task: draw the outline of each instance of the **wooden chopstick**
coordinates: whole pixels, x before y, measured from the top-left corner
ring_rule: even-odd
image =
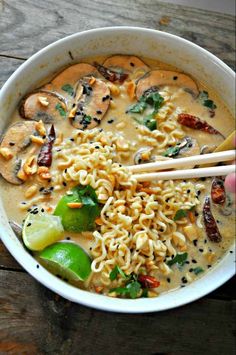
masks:
[[[137,165],[128,166],[128,169],[133,172],[140,172],[144,171],[146,172],[163,170],[170,169],[178,168],[179,167],[184,168],[184,166],[191,164],[199,165],[204,164],[220,162],[228,161],[232,160],[236,158],[236,154],[235,150],[228,150],[230,151],[219,152],[202,155],[197,155],[184,158],[174,159],[163,161],[156,161],[156,162]],[[192,171],[197,169],[191,169]],[[214,175],[209,175],[212,176]]]
[[[131,176],[136,179],[138,181],[145,181],[164,180],[187,179],[215,176],[221,176],[226,175],[230,173],[235,172],[235,165],[229,165],[225,166],[221,166],[206,168],[192,169],[176,170],[153,173],[135,174]]]

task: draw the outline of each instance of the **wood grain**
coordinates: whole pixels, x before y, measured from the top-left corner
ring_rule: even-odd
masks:
[[[0,275],[2,282],[2,288],[0,302],[2,310],[0,317],[0,329],[1,339],[0,352],[11,345],[17,349],[28,346],[31,354],[47,353],[52,354],[99,354],[97,355],[124,354],[132,355],[139,354],[150,354],[154,355],[179,353],[186,354],[233,354],[233,342],[235,302],[204,299],[178,309],[154,314],[132,315],[105,313],[74,304],[59,297],[30,278],[27,274],[11,272],[0,271]]]
[[[234,17],[217,13],[210,13],[204,10],[195,9],[171,4],[162,3],[155,0],[120,0],[116,1],[110,0],[71,0],[67,2],[63,0],[34,1],[30,0],[7,0],[1,2],[0,13],[0,29],[1,37],[0,54],[26,58],[50,43],[67,35],[77,32],[97,27],[116,26],[127,25],[153,28],[169,32],[183,37],[190,40],[215,54],[230,66],[235,67]],[[169,21],[162,21],[163,17],[168,17]]]
[[[3,56],[0,55],[0,89],[6,81],[11,75],[24,61],[25,60],[14,59],[16,58],[11,58]]]

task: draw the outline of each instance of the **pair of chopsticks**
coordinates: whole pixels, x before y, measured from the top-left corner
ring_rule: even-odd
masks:
[[[235,150],[227,150],[229,151],[219,152],[209,154],[192,156],[184,158],[174,159],[163,161],[158,161],[151,163],[129,166],[128,169],[133,173],[139,173],[132,176],[138,181],[168,180],[179,179],[187,179],[204,177],[217,176],[221,176],[226,175],[230,173],[235,172],[235,165],[218,166],[201,168],[191,169],[187,169],[167,171],[162,170],[181,168],[190,164],[197,165],[215,163],[220,162],[233,161],[236,157]],[[161,172],[155,172],[161,170]]]

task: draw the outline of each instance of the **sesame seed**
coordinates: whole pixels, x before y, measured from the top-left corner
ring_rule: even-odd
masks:
[[[108,124],[112,124],[114,121],[114,119],[111,119],[107,121]]]
[[[31,223],[29,223],[28,222],[27,227],[31,226]]]
[[[192,241],[194,242],[193,243],[196,248],[198,241],[197,239],[196,239]]]
[[[192,263],[196,264],[198,262],[194,259],[192,259]]]
[[[181,279],[182,283],[186,284],[188,282],[186,278],[187,277],[182,277]]]
[[[96,113],[98,114],[102,114],[102,111],[101,110],[97,110]]]
[[[22,205],[26,205],[26,202],[22,201],[21,203]]]
[[[41,193],[44,189],[44,187],[41,187],[39,190]]]
[[[70,141],[74,142],[74,138],[70,138]]]
[[[230,251],[231,255],[233,252],[231,249]]]
[[[66,182],[63,181],[63,186],[67,186]]]
[[[209,265],[206,266],[209,268],[211,268],[213,266],[209,264]]]
[[[130,66],[133,67],[136,65],[132,62],[130,62]]]
[[[65,239],[69,240],[72,238],[68,237]]]
[[[193,268],[190,268],[189,271],[190,273],[193,272]]]
[[[167,278],[167,282],[170,283],[171,281],[171,279],[169,278]]]
[[[203,252],[203,249],[201,248],[198,250],[201,252]]]
[[[95,146],[95,149],[100,149],[100,147],[99,146]]]
[[[41,210],[42,213],[45,211],[43,207]]]
[[[199,213],[195,211],[195,216],[198,217],[199,215]]]
[[[189,189],[188,188],[187,193],[190,193],[192,191]]]
[[[16,144],[13,142],[9,142],[10,147],[11,146],[14,146]]]
[[[66,173],[67,173],[67,168],[63,171]]]
[[[37,263],[36,268],[39,268],[39,265]]]
[[[173,79],[173,80],[177,80],[178,78],[178,76],[174,76]]]

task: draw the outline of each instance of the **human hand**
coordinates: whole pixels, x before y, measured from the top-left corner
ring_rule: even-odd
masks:
[[[236,172],[235,172],[233,173],[232,173],[226,176],[225,182],[225,186],[226,190],[232,193],[236,194]],[[236,135],[234,138],[234,145],[236,148]]]

